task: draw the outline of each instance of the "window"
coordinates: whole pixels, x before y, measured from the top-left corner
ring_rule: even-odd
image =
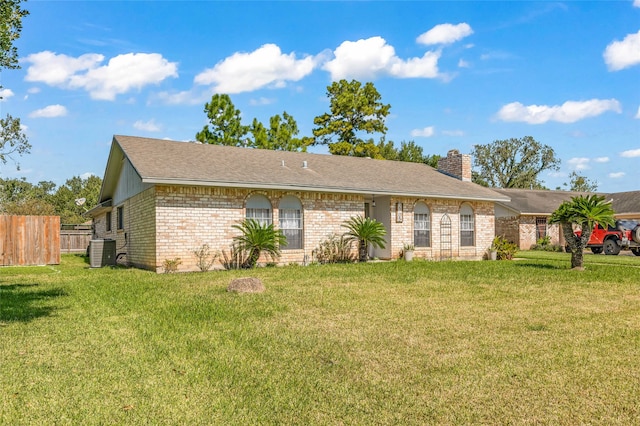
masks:
[[[428,207],[424,203],[418,202],[414,208],[414,247],[430,247],[430,213]]]
[[[472,208],[468,205],[462,205],[460,212],[460,247],[470,246],[474,246],[474,214]]]
[[[547,218],[545,217],[536,217],[536,240],[542,239],[543,238],[547,236]]]
[[[111,231],[112,229],[112,212],[110,211],[106,213],[106,231]]]
[[[117,209],[117,229],[119,230],[123,230],[124,228],[124,208],[123,206],[119,206]]]
[[[287,239],[287,245],[281,248],[284,250],[295,249],[303,249],[303,226],[302,207],[300,202],[296,197],[290,196],[284,196],[280,202],[279,209],[279,223],[280,229]]]
[[[264,225],[268,225],[272,224],[272,213],[271,204],[267,198],[263,195],[256,195],[258,194],[250,196],[246,203],[246,219],[253,219],[257,220],[260,224]]]

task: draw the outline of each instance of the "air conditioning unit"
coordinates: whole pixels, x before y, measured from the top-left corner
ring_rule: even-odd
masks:
[[[90,265],[93,268],[98,268],[109,265],[116,265],[116,241],[112,239],[97,239],[90,241],[89,251]]]

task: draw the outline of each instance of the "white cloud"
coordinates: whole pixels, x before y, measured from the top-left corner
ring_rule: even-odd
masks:
[[[87,179],[92,176],[98,176],[94,173],[90,172],[86,172],[82,174],[81,173],[80,178],[84,180]]]
[[[610,71],[616,71],[636,65],[640,64],[640,30],[636,34],[629,34],[621,41],[614,41],[607,46],[603,54],[604,59]]]
[[[620,154],[621,157],[630,158],[640,157],[640,149],[632,149],[634,150],[630,150],[624,151],[621,153]]]
[[[554,121],[564,123],[572,123],[590,117],[597,116],[607,111],[613,111],[621,114],[621,107],[619,102],[614,99],[605,100],[595,99],[585,101],[568,101],[559,106],[535,105],[526,106],[517,101],[506,105],[501,108],[497,115],[500,120],[514,122],[526,122],[530,124],[541,124],[550,121]]]
[[[28,117],[35,118],[52,118],[59,117],[67,115],[67,110],[64,106],[57,104],[53,105],[50,105],[44,108],[36,110],[30,113]]]
[[[141,120],[136,121],[133,125],[134,128],[139,130],[151,132],[157,132],[161,130],[161,126],[156,123],[154,119],[151,119],[146,122],[144,122]]]
[[[278,46],[274,44],[265,44],[253,52],[247,53],[236,53],[197,75],[194,80],[195,84],[202,85],[214,85],[215,92],[232,94],[256,90],[271,85],[278,87],[284,87],[288,81],[298,81],[311,73],[316,66],[320,57],[306,56],[301,59],[297,59],[295,53],[283,54]]]
[[[462,59],[461,58],[458,62],[458,67],[461,68],[469,68],[470,66],[470,64],[466,61]]]
[[[411,131],[411,136],[414,137],[429,137],[433,136],[435,132],[435,128],[433,126],[429,126],[422,129],[415,129]]]
[[[443,129],[442,134],[446,136],[461,137],[465,135],[465,132],[461,130],[444,130]]]
[[[612,172],[614,173],[609,173],[608,176],[610,178],[616,179],[621,178],[625,176],[625,172]]]
[[[420,35],[417,39],[418,43],[427,45],[442,44],[450,44],[470,35],[474,33],[472,29],[467,23],[462,23],[455,25],[446,23],[448,24],[443,24],[437,25],[428,31]]]
[[[609,157],[605,157],[607,156],[603,157],[600,157],[594,158],[594,162],[601,163],[606,163],[610,161]]]
[[[584,170],[589,168],[589,163],[590,159],[589,158],[581,157],[575,157],[568,160],[568,164],[572,166],[575,170]]]
[[[389,75],[400,78],[434,78],[439,76],[437,64],[440,57],[440,52],[428,51],[421,57],[411,58],[404,60],[396,56],[394,47],[387,44],[386,40],[378,36],[356,41],[345,41],[334,50],[334,58],[323,65],[323,69],[329,72],[334,81],[347,78],[364,79],[372,79],[379,75]]]
[[[12,90],[8,89],[0,88],[0,102],[5,101],[9,98],[13,96],[14,96],[14,92]]]
[[[152,84],[157,84],[170,77],[177,77],[177,63],[168,61],[159,54],[131,53],[116,56],[110,59],[106,65],[99,66],[105,59],[103,55],[90,53],[75,58],[62,54],[45,51],[27,56],[23,61],[31,64],[27,70],[26,81],[43,83],[68,89],[84,89],[90,93],[91,98],[103,100],[114,100],[117,95]]]
[[[639,105],[638,110],[635,116],[636,119],[640,119],[640,107]],[[639,1],[640,1],[640,0],[637,0]]]
[[[26,91],[30,94],[35,94],[40,93],[41,89],[38,87],[33,87],[31,88],[30,88]]]
[[[639,7],[640,9],[640,0],[634,0],[633,5],[635,7]]]

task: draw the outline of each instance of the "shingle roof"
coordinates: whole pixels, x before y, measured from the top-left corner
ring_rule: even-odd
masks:
[[[626,192],[622,192],[607,194],[607,198],[613,199],[612,206],[614,210],[617,214],[626,214],[635,213],[640,214],[640,191],[630,191]]]
[[[347,193],[359,193],[379,195],[394,195],[496,201],[508,201],[507,197],[488,188],[447,176],[424,164],[318,154],[264,150],[191,143],[117,135],[114,138],[101,198],[108,199],[106,188],[114,188],[117,173],[109,168],[120,162],[115,157],[126,156],[145,183],[220,186]]]
[[[517,211],[521,214],[525,215],[530,214],[549,215],[559,207],[562,202],[570,200],[573,197],[586,194],[586,193],[566,191],[535,190],[517,189],[493,189],[496,191],[510,198],[511,202],[503,205],[508,208]]]
[[[522,214],[531,214],[550,215],[563,201],[568,201],[573,197],[581,195],[589,195],[593,193],[564,191],[513,189],[493,189],[496,191],[511,198],[511,202],[503,205]],[[612,207],[616,214],[640,213],[640,191],[628,191],[630,192],[608,193],[610,194],[598,193],[605,196],[606,200],[612,200]]]

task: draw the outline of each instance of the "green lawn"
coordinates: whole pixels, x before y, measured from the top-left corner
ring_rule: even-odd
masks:
[[[568,254],[519,252],[520,260],[508,262],[397,262],[323,266],[264,268],[248,272],[219,272],[160,275],[132,269],[90,269],[82,256],[64,256],[61,266],[0,269],[0,425],[157,424],[203,425],[214,424],[363,424],[639,424],[640,413],[640,258],[631,256],[586,256],[586,271],[570,271]],[[225,292],[230,279],[240,276],[258,276],[268,288],[264,294],[240,295]]]

